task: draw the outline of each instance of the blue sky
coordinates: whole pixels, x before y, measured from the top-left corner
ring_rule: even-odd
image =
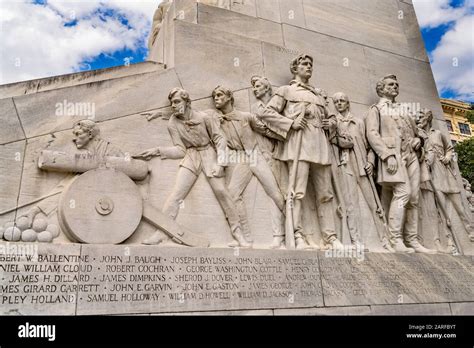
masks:
[[[160,1],[155,0],[81,0],[1,0],[0,17],[2,28],[2,36],[0,42],[0,84],[93,69],[98,69],[122,65],[128,61],[132,64],[144,61],[148,53],[146,43],[154,11]],[[474,0],[413,0],[414,5],[439,92],[442,97],[474,102],[473,88],[474,24]],[[40,48],[34,46],[36,42],[41,42]]]

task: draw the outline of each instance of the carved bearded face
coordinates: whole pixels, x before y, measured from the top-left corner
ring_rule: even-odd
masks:
[[[268,86],[260,81],[256,81],[253,86],[253,92],[256,98],[259,99],[263,97],[267,91],[268,90]]]
[[[220,110],[221,109],[231,101],[231,98],[222,91],[220,90],[216,90],[214,94],[214,102],[216,109]]]
[[[389,78],[385,79],[385,80],[384,87],[382,91],[382,94],[387,97],[391,97],[393,98],[399,95],[399,85],[396,79]]]
[[[301,60],[298,65],[296,71],[296,75],[299,76],[304,79],[308,80],[311,78],[313,71],[313,64],[311,60],[307,58],[306,58],[302,60]]]
[[[78,126],[76,126],[73,130],[73,134],[74,136],[73,141],[78,149],[81,149],[85,147],[93,138],[92,134],[88,131]]]

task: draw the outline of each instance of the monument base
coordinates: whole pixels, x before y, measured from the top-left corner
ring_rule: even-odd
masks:
[[[78,244],[65,245],[25,243],[0,243],[0,306],[2,315],[59,315],[191,313],[228,314],[405,314],[474,314],[474,259],[466,256],[374,253],[365,253],[361,250],[340,252],[239,249],[217,249],[181,247],[84,245]]]

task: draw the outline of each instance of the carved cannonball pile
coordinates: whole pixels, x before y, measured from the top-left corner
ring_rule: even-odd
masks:
[[[1,226],[0,227],[0,240],[4,240],[12,242],[35,242],[50,243],[59,236],[59,227],[54,224],[48,224],[47,220],[42,218],[35,218],[31,227],[28,226],[28,219],[25,217],[20,217],[14,222],[8,222]]]

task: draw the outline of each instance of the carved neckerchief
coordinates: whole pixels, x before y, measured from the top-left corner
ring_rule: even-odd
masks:
[[[245,149],[242,142],[240,136],[239,128],[237,128],[235,122],[240,122],[240,119],[234,111],[229,112],[231,113],[224,114],[219,112],[219,118],[221,123],[221,127],[227,139],[228,146],[230,149],[240,151]]]
[[[315,95],[319,97],[321,97],[321,96],[316,90],[314,87],[308,84],[305,84],[301,82],[295,80],[291,80],[293,81],[290,81],[290,85],[295,85],[295,83],[297,87],[301,87],[311,92]]]

